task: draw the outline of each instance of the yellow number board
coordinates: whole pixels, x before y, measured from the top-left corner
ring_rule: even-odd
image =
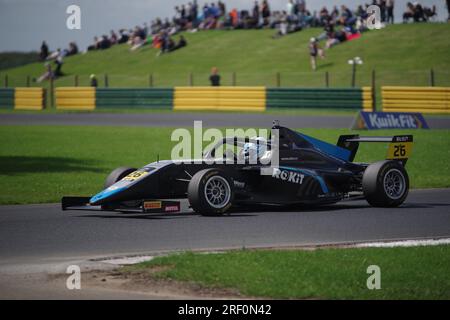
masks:
[[[144,171],[135,171],[128,175],[124,178],[123,179],[123,180],[130,181],[134,181],[148,174],[148,172]]]
[[[410,155],[412,150],[412,142],[393,142],[395,143],[390,143],[388,148],[387,159],[405,159],[409,158]]]

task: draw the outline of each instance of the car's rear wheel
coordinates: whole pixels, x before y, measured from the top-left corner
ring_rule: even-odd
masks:
[[[106,179],[105,184],[105,189],[109,187],[122,179],[129,174],[137,170],[136,168],[124,167],[120,167],[112,171]]]
[[[363,176],[363,190],[365,198],[372,206],[379,207],[396,207],[402,204],[405,200],[408,194],[409,188],[409,178],[407,173],[402,164],[396,161],[385,160],[371,164],[366,169]]]
[[[218,169],[206,169],[198,172],[193,176],[188,186],[188,199],[191,206],[195,212],[205,215],[215,216],[224,214],[231,208],[234,196],[232,180],[222,171]]]

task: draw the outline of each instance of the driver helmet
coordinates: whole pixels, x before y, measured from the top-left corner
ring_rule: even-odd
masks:
[[[244,158],[247,160],[251,161],[255,161],[263,156],[267,150],[267,142],[265,138],[261,137],[255,137],[250,139],[256,142],[253,142],[245,143],[243,149]]]

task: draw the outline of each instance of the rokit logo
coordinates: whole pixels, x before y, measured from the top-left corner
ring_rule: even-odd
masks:
[[[302,174],[296,172],[284,170],[281,170],[277,168],[274,168],[273,171],[272,177],[278,179],[289,182],[298,184],[302,184],[305,176]]]

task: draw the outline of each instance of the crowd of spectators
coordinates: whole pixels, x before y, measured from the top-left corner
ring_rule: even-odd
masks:
[[[272,11],[268,0],[254,0],[251,10],[239,10],[235,8],[228,10],[224,1],[206,3],[200,6],[197,0],[193,0],[185,4],[175,7],[173,17],[164,19],[158,18],[141,26],[136,26],[132,29],[121,29],[117,33],[112,29],[109,35],[95,36],[92,44],[88,46],[87,51],[107,49],[117,44],[128,43],[131,52],[146,46],[151,46],[158,49],[158,55],[171,52],[187,46],[187,41],[183,36],[179,36],[178,42],[174,40],[174,36],[183,31],[196,32],[202,30],[223,29],[221,30],[276,28],[273,38],[278,38],[309,27],[322,27],[324,31],[314,39],[313,43],[325,40],[325,48],[330,48],[335,45],[359,37],[361,32],[367,30],[366,24],[368,17],[367,8],[371,5],[376,5],[380,8],[381,24],[394,23],[394,12],[395,0],[375,0],[364,5],[359,5],[354,11],[343,5],[339,7],[334,6],[331,10],[324,6],[318,11],[311,12],[307,7],[306,0],[287,0],[285,9]],[[56,77],[62,74],[63,57],[79,53],[77,45],[73,42],[69,44],[68,49],[58,50],[50,54],[47,44],[43,42],[40,55],[42,60],[55,62],[56,67],[52,74]],[[403,18],[403,22],[428,22],[436,16],[436,7],[426,7],[417,2],[412,3],[408,2]]]
[[[433,5],[432,7],[423,6],[419,3],[418,2],[414,2],[414,3],[409,2],[408,1],[406,10],[403,15],[403,22],[406,23],[410,21],[417,22],[427,22],[437,16],[436,8],[437,7]]]

